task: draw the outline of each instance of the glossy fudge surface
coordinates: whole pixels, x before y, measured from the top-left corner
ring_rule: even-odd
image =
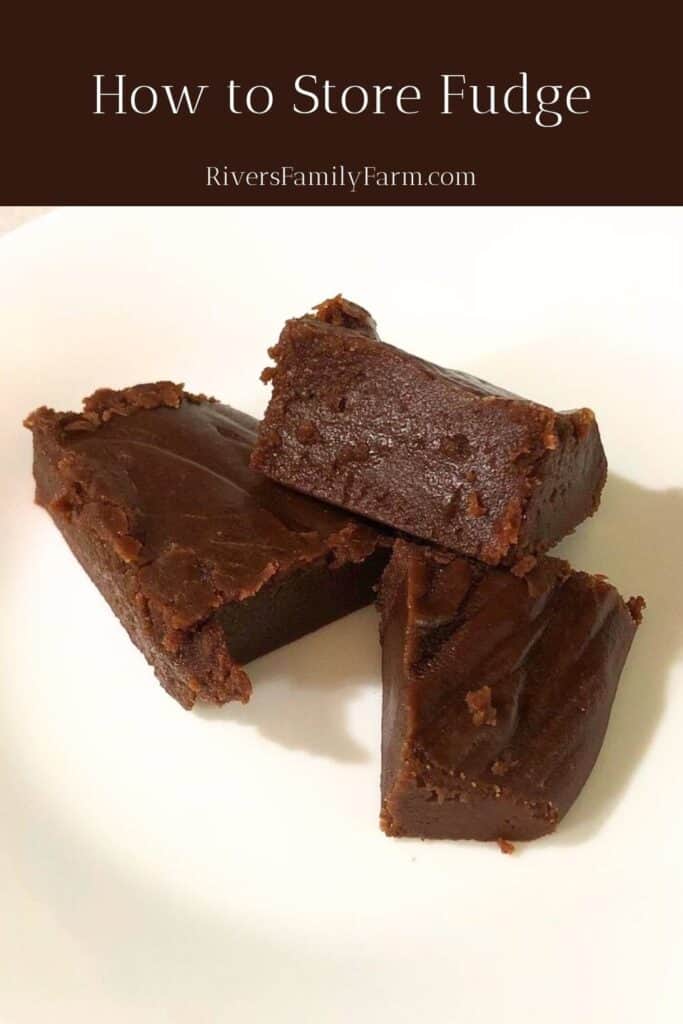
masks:
[[[383,681],[381,826],[388,835],[460,839],[532,839],[552,831],[580,792],[599,753],[620,674],[641,615],[643,600],[635,597],[626,603],[604,579],[571,570],[567,563],[546,556],[516,572],[491,567],[439,550],[398,540],[380,587]]]
[[[273,484],[248,466],[257,423],[250,417],[216,401],[186,393],[180,385],[162,381],[117,391],[101,390],[84,401],[83,413],[59,413],[41,407],[25,421],[33,433],[36,500],[48,510],[75,554],[155,670],[165,689],[187,708],[198,699],[214,703],[248,700],[252,686],[241,664],[374,600],[373,587],[388,557],[378,530],[354,517]]]
[[[379,340],[372,317],[360,307],[339,297],[321,304],[313,315],[287,321],[277,345],[269,351],[276,365],[265,370],[262,378],[273,383],[272,395],[251,463],[274,480],[405,532],[492,564],[512,564],[525,555],[545,551],[597,509],[606,474],[606,462],[594,414],[587,409],[563,413],[521,398],[469,375],[437,367]]]

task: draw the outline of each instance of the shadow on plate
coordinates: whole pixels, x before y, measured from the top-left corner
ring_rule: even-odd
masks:
[[[603,749],[587,785],[549,843],[573,844],[589,837],[600,828],[627,787],[655,734],[666,700],[666,685],[670,670],[681,650],[680,578],[683,567],[683,543],[680,530],[683,523],[683,489],[655,491],[637,485],[617,475],[610,475],[599,513],[561,546],[560,552],[577,568],[606,573],[626,597],[642,593],[647,603],[643,622],[637,633],[616,696]]]
[[[373,608],[368,608],[352,614],[250,664],[248,669],[253,685],[253,694],[248,705],[229,704],[221,708],[197,706],[193,712],[210,721],[223,722],[227,720],[258,729],[264,737],[287,748],[302,750],[342,762],[353,763],[367,761],[371,755],[351,734],[348,725],[348,707],[368,683],[380,685],[380,656],[377,615]],[[379,720],[376,739],[379,744]]]

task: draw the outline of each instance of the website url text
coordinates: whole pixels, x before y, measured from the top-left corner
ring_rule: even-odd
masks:
[[[476,187],[476,173],[472,170],[410,170],[384,169],[369,165],[354,169],[341,164],[325,169],[299,169],[291,165],[261,170],[233,169],[225,165],[221,166],[207,165],[205,172],[205,187],[236,188],[281,188],[285,187],[347,189],[353,193],[362,188],[412,188],[435,187],[443,188]]]

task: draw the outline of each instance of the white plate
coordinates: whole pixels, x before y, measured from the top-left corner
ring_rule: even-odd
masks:
[[[2,686],[0,690],[0,1018],[1,1022],[315,1022],[601,1022],[680,1021],[683,1008],[681,978],[683,833],[680,788],[683,705],[681,654],[683,467],[681,426],[683,211],[663,209],[83,209],[58,211],[0,240],[0,344],[2,356]],[[385,337],[434,361],[457,366],[560,408],[589,404],[597,411],[612,471],[601,512],[558,549],[578,567],[607,573],[625,594],[644,593],[649,606],[621,684],[605,746],[589,784],[556,835],[503,857],[493,845],[388,840],[378,831],[379,654],[374,611],[367,609],[251,665],[254,693],[251,704],[187,714],[165,694],[46,516],[31,504],[30,437],[19,422],[38,403],[73,409],[94,388],[172,377],[259,415],[268,397],[257,377],[283,319],[340,290],[373,310]]]

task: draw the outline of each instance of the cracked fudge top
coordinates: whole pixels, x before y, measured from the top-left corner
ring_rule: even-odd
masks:
[[[224,604],[252,596],[268,581],[315,561],[326,560],[333,566],[362,560],[378,545],[378,532],[354,518],[273,484],[249,468],[249,454],[255,439],[256,420],[208,397],[186,393],[181,384],[158,382],[115,391],[102,388],[84,401],[83,413],[59,413],[42,406],[28,417],[25,424],[33,431],[37,451],[43,445],[59,448],[50,504],[54,514],[74,518],[99,537],[136,576],[137,599],[146,603],[163,622],[165,647],[178,647],[185,631],[194,628]]]
[[[484,838],[529,838],[550,830],[576,797],[597,756],[622,666],[645,604],[640,596],[625,602],[604,577],[573,571],[566,561],[544,556],[511,570],[489,567],[445,551],[398,540],[379,590],[384,671],[383,744],[383,826],[389,833]]]

